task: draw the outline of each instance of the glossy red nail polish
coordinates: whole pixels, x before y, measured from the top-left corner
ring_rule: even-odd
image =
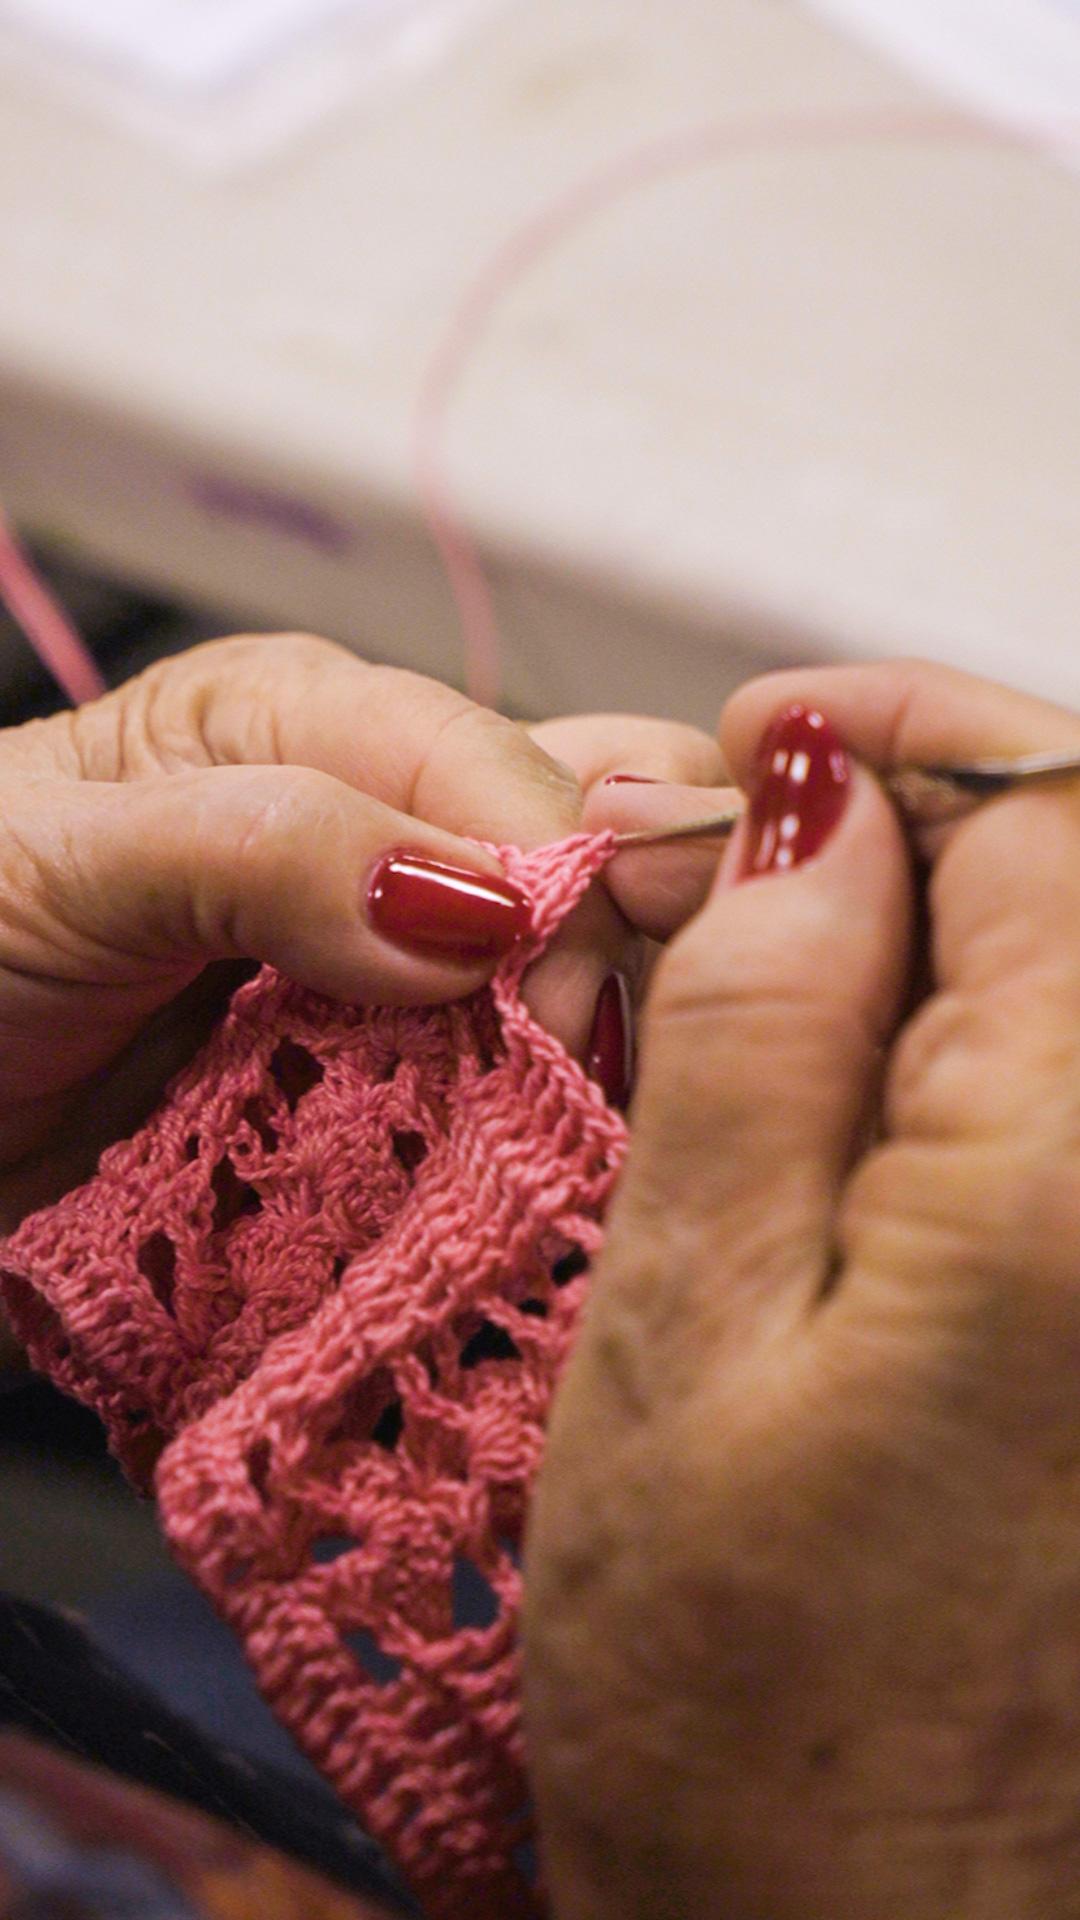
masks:
[[[532,922],[529,902],[519,888],[505,878],[437,862],[418,854],[396,849],[377,863],[368,886],[367,903],[370,922],[379,933],[402,945],[471,960],[501,956],[510,950],[528,931]]]
[[[586,1071],[601,1087],[609,1104],[622,1109],[628,1104],[632,1087],[634,1059],[634,1039],[631,1003],[628,982],[623,974],[613,971],[605,978],[599,993],[585,1059]]]
[[[637,775],[632,773],[625,773],[615,772],[606,776],[602,784],[605,786],[623,784],[665,784],[654,777]]]
[[[847,752],[831,724],[817,711],[793,705],[774,722],[762,740],[751,785],[742,878],[790,870],[817,853],[842,817],[850,789],[851,765]]]

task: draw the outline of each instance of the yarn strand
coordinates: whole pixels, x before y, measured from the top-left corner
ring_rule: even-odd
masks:
[[[520,1716],[517,1633],[524,1524],[554,1388],[570,1347],[626,1143],[625,1123],[559,1043],[533,1020],[520,997],[522,976],[614,850],[610,832],[527,854],[505,847],[499,857],[532,901],[532,933],[481,994],[444,1008],[341,1008],[266,970],[237,992],[225,1021],[140,1134],[108,1151],[91,1183],[27,1220],[0,1249],[0,1294],[35,1367],[97,1411],[130,1478],[157,1495],[163,1531],[176,1557],[238,1634],[262,1692],[289,1732],[394,1858],[433,1920],[533,1920],[543,1910],[534,1877]]]

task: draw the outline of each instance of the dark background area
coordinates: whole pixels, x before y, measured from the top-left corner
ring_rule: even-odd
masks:
[[[85,639],[109,685],[116,685],[160,657],[229,630],[229,623],[220,616],[190,610],[92,573],[49,549],[31,548],[30,556]],[[53,712],[67,703],[15,624],[0,607],[0,726],[6,727]]]

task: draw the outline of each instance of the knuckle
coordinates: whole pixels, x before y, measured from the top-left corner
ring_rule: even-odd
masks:
[[[582,800],[580,787],[571,770],[536,744],[523,727],[501,715],[464,701],[446,714],[431,743],[415,783],[412,810],[423,812],[426,798],[446,794],[448,781],[457,782],[462,765],[487,766],[503,782],[504,794],[495,793],[494,813],[504,798],[523,788],[541,801],[548,831],[571,830],[580,820]]]
[[[276,630],[265,633],[241,633],[229,635],[210,642],[200,650],[204,655],[241,660],[252,656],[269,660],[283,656],[292,662],[308,658],[320,660],[342,651],[334,642],[304,630]]]
[[[189,760],[194,752],[203,763],[285,762],[285,738],[287,716],[301,709],[311,683],[346,656],[333,643],[304,632],[232,635],[196,649],[172,665],[174,678],[163,683],[169,698],[159,705],[181,750]]]
[[[330,663],[340,661],[342,657],[354,658],[346,648],[324,637],[301,630],[281,630],[254,638],[254,644],[261,652],[268,665],[308,668],[318,670]]]
[[[990,1353],[1000,1341],[1012,1346],[1019,1329],[1071,1325],[1080,1337],[1080,1150],[1065,1156],[1048,1142],[970,1140],[943,1144],[888,1138],[864,1160],[849,1184],[838,1224],[838,1238],[849,1261],[865,1274],[887,1274],[892,1283],[883,1295],[906,1317],[913,1311],[962,1329]]]
[[[885,1091],[886,1117],[891,1130],[902,1133],[937,1133],[948,1130],[952,1120],[964,1117],[970,1107],[971,1087],[963,1063],[970,1063],[980,1049],[975,1012],[969,1001],[957,993],[939,992],[918,1011],[900,1036],[893,1050]]]
[[[259,769],[235,782],[240,788],[234,807],[233,833],[217,837],[217,872],[251,883],[259,877],[279,873],[283,862],[311,856],[311,845],[322,842],[340,808],[338,782],[308,766],[284,766],[270,770]]]
[[[248,690],[253,682],[267,682],[272,690],[286,678],[315,673],[340,656],[343,650],[330,641],[305,632],[284,630],[265,633],[237,633],[202,643],[181,654],[156,664],[142,678],[159,673],[178,690],[183,687],[193,706],[208,713],[213,703],[238,689]]]
[[[891,1130],[900,1135],[932,1140],[987,1138],[1053,1140],[1062,1153],[1071,1153],[1080,1141],[1080,1043],[1077,1038],[1080,992],[1074,973],[1066,980],[1044,973],[1041,992],[1028,992],[1029,982],[1020,978],[993,992],[938,991],[911,1020],[894,1047],[885,1090],[886,1119]]]
[[[718,783],[724,776],[724,762],[717,741],[702,729],[685,722],[650,722],[649,757],[660,776],[680,783],[708,786]]]
[[[935,687],[936,669],[927,662],[911,656],[902,656],[887,662],[882,671],[890,677],[890,703],[888,733],[881,756],[883,767],[890,768],[924,756],[926,727],[923,723],[928,700],[936,711],[940,704],[940,687]]]
[[[253,779],[238,824],[238,830],[231,857],[245,866],[257,865],[268,859],[276,861],[284,851],[293,853],[326,827],[329,819],[340,811],[339,784],[330,776],[310,768],[287,766]]]
[[[42,718],[35,718],[3,730],[1,734],[4,770],[17,768],[35,774],[85,777],[82,743],[87,714],[94,713],[99,717],[103,701],[96,701]]]
[[[310,872],[313,846],[319,848],[320,856],[341,836],[341,797],[337,781],[317,771],[300,767],[214,770],[203,778],[215,784],[206,797],[193,874],[193,914],[200,942],[205,949],[244,953],[252,951],[252,928],[270,915],[276,922],[286,917],[290,886],[295,891],[298,871]],[[223,808],[221,774],[226,771],[230,789]]]
[[[472,704],[463,692],[412,669],[377,663],[368,667],[369,685],[384,696],[389,706],[402,705],[449,716],[460,711],[471,710]]]
[[[191,680],[200,680],[232,670],[240,664],[249,662],[257,656],[268,637],[256,634],[240,633],[204,640],[178,654],[151,663],[130,685],[153,682],[163,679],[179,685]]]

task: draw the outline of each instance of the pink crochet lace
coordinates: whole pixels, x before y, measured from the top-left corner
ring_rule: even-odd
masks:
[[[562,1047],[529,1017],[518,994],[522,974],[611,853],[611,836],[581,836],[534,854],[502,849],[505,867],[533,899],[533,935],[470,1002],[431,1010],[347,1009],[322,1001],[267,969],[239,992],[217,1033],[139,1136],[108,1151],[91,1183],[27,1221],[3,1248],[3,1298],[34,1363],[101,1414],[116,1452],[136,1482],[155,1485],[164,1530],[177,1556],[241,1637],[263,1693],[299,1743],[396,1859],[432,1916],[445,1920],[512,1920],[538,1912],[520,1729],[516,1636],[523,1523],[554,1383],[573,1336],[589,1258],[601,1244],[604,1209],[625,1150],[625,1125]]]

